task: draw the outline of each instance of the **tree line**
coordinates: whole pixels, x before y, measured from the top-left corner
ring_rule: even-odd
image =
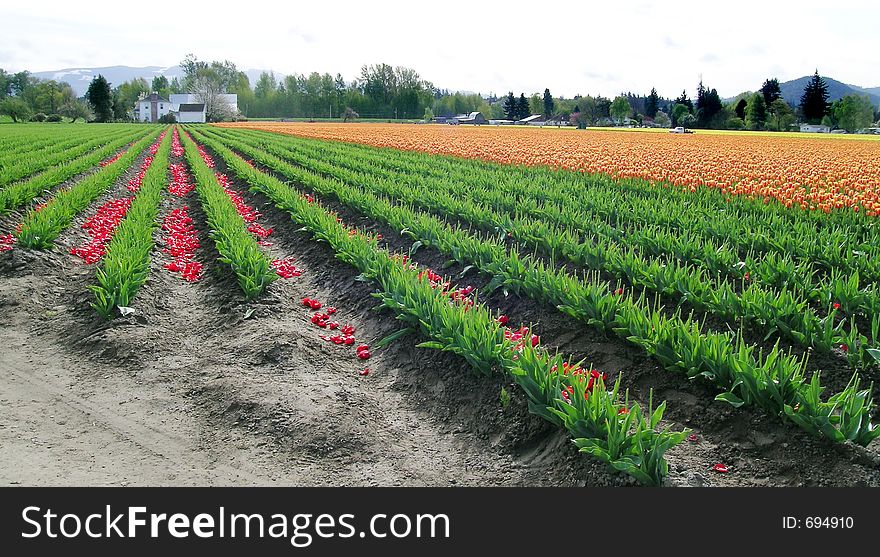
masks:
[[[787,130],[797,121],[823,124],[852,131],[868,127],[880,117],[867,96],[851,95],[829,103],[827,85],[817,70],[805,88],[798,106],[791,107],[782,97],[778,79],[766,79],[759,90],[724,103],[716,90],[699,81],[693,101],[685,90],[675,99],[662,98],[653,87],[647,95],[624,92],[612,99],[602,96],[554,97],[547,88],[542,94],[509,93],[502,97],[440,90],[412,69],[383,63],[362,66],[359,77],[347,82],[339,73],[290,74],[280,79],[270,72],[262,73],[252,88],[249,78],[230,61],[203,61],[190,54],[179,63],[184,73],[180,79],[157,76],[150,83],[140,77],[115,86],[97,75],[83,98],[78,99],[68,84],[34,77],[25,71],[12,74],[0,69],[0,113],[10,116],[14,121],[76,119],[102,121],[127,121],[137,100],[155,92],[164,98],[175,93],[194,93],[205,106],[209,122],[237,118],[331,118],[424,119],[481,111],[489,119],[519,120],[538,113],[549,119],[566,120],[579,127],[624,125],[673,126],[722,129]],[[228,93],[237,94],[240,114],[230,114],[217,95]]]

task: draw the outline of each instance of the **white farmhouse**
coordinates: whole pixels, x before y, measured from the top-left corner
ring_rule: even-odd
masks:
[[[135,109],[135,119],[139,121],[152,122],[157,122],[160,118],[173,111],[172,103],[167,99],[162,98],[157,93],[153,93],[148,96],[137,101]]]

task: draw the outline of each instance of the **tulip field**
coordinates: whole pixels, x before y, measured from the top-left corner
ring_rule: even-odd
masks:
[[[479,400],[509,423],[534,422],[568,441],[553,451],[577,455],[612,476],[647,485],[756,485],[818,481],[822,486],[880,482],[875,378],[880,370],[880,142],[755,134],[672,136],[668,134],[441,126],[250,123],[213,126],[63,126],[52,132],[30,125],[0,127],[0,284],[17,273],[34,273],[41,254],[67,269],[83,269],[84,284],[69,284],[83,328],[123,330],[134,316],[144,316],[139,328],[197,292],[215,288],[252,323],[276,315],[296,335],[299,352],[329,354],[351,367],[350,381],[373,381],[403,364],[397,361],[408,342],[425,358],[418,374],[434,374],[431,361],[487,384],[502,384],[500,398]],[[360,305],[325,286],[336,281],[348,289],[367,288],[379,324],[371,329]],[[249,345],[232,325],[220,335],[242,351]],[[331,279],[315,249],[339,263]],[[474,431],[490,418],[474,416]]]

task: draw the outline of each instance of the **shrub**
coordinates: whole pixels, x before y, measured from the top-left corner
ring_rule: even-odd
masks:
[[[45,121],[48,122],[61,122],[62,120],[62,116],[58,114],[51,114],[47,116]]]
[[[46,121],[46,116],[43,112],[38,112],[31,117],[31,121],[34,122],[42,122]]]

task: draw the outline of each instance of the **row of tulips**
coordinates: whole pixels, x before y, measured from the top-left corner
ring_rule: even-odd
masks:
[[[794,256],[828,270],[835,268],[862,272],[864,277],[875,280],[880,276],[880,232],[871,224],[875,219],[850,211],[840,211],[830,215],[819,212],[786,209],[781,205],[752,201],[743,196],[731,196],[709,188],[700,188],[694,191],[682,190],[643,180],[613,179],[601,175],[554,171],[540,168],[519,168],[512,173],[509,166],[383,149],[380,157],[395,171],[404,170],[397,165],[398,161],[412,162],[405,171],[411,171],[413,166],[421,166],[425,171],[420,173],[459,182],[468,193],[476,193],[481,189],[502,186],[508,196],[526,208],[535,202],[564,207],[566,212],[576,213],[578,222],[607,221],[616,228],[627,229],[647,225],[697,233],[738,248],[744,253],[752,249]],[[308,143],[320,150],[333,149],[331,143],[285,137],[290,142],[301,144]],[[376,153],[377,149],[361,146],[346,146],[346,150]],[[545,186],[536,190],[534,184]]]
[[[229,265],[235,274],[240,287],[248,300],[255,298],[278,277],[264,253],[262,253],[255,237],[248,232],[246,224],[227,193],[219,182],[216,174],[212,171],[213,161],[209,167],[194,141],[186,132],[182,136],[186,159],[195,179],[196,190],[207,219],[211,237],[220,256],[219,261]]]
[[[364,147],[311,142],[307,140],[236,130],[209,130],[228,138],[250,138],[261,143],[280,146],[311,159],[333,160],[335,165],[355,170],[367,171],[375,177],[395,181],[404,176],[423,186],[440,184],[448,197],[472,200],[489,209],[532,218],[537,222],[561,228],[564,233],[586,243],[610,244],[625,249],[634,249],[648,256],[667,258],[671,256],[738,284],[747,273],[763,286],[788,290],[806,301],[827,305],[832,293],[841,285],[839,275],[858,280],[859,273],[870,281],[878,275],[870,269],[880,270],[880,240],[874,227],[853,223],[835,225],[810,219],[799,221],[784,213],[770,223],[766,222],[768,215],[742,215],[725,207],[711,206],[690,198],[676,202],[674,192],[664,189],[630,191],[625,185],[591,178],[562,182],[555,188],[558,172],[548,176],[536,169],[509,169],[496,175],[492,167],[486,169],[492,180],[470,168],[472,161],[438,159],[426,164],[422,160],[409,161],[413,154],[371,150]],[[656,210],[677,217],[684,213],[698,220],[674,227],[668,223],[646,224],[643,218],[623,222],[585,208],[586,201],[592,199],[592,205],[612,208],[613,216],[628,219],[633,210],[621,205],[621,199],[639,203],[639,214]],[[880,312],[880,288],[870,282],[865,289],[848,290],[848,298],[840,301],[848,313],[870,316]],[[772,250],[782,237],[792,236],[809,249],[796,258],[787,240]],[[738,244],[746,233],[753,234],[757,226],[766,232],[758,246]],[[546,179],[548,183],[537,191],[532,185]],[[840,253],[854,264],[850,266],[839,260]],[[734,226],[747,226],[745,232]]]
[[[63,182],[96,166],[103,160],[136,140],[140,140],[136,144],[144,144],[145,138],[151,138],[157,135],[152,129],[137,128],[127,128],[115,135],[103,146],[76,158],[60,163],[44,172],[35,175],[25,180],[12,184],[0,190],[0,214],[19,208],[32,202],[39,196]],[[112,164],[101,169],[96,175],[104,174],[106,172],[115,174],[121,166],[118,160]],[[134,147],[129,146],[125,153],[131,153]]]
[[[0,133],[0,177],[8,170],[23,164],[28,165],[50,154],[65,150],[75,145],[81,144],[94,138],[107,135],[107,130],[94,127],[78,126],[74,128],[60,129],[56,128],[30,129],[20,128],[16,134],[14,130],[4,129],[4,133]]]
[[[784,353],[777,346],[766,354],[756,354],[755,347],[745,344],[740,337],[704,331],[701,324],[676,312],[671,313],[642,297],[635,299],[620,295],[619,287],[601,281],[597,275],[580,279],[560,270],[554,270],[532,257],[522,257],[514,250],[508,251],[500,240],[475,236],[428,215],[416,213],[408,207],[395,205],[372,194],[294,166],[264,151],[238,145],[246,155],[293,181],[319,193],[334,195],[343,203],[410,235],[421,245],[431,246],[494,277],[489,287],[503,287],[557,307],[562,311],[602,331],[612,331],[655,356],[669,369],[684,372],[690,377],[703,377],[726,391],[717,398],[735,405],[756,404],[774,413],[786,413],[807,430],[841,441],[847,439],[866,445],[880,433],[870,422],[873,406],[869,390],[859,390],[857,375],[845,390],[819,405],[805,404],[812,385],[807,381],[804,360]],[[207,138],[205,143],[216,151],[226,148]],[[818,383],[818,373],[811,380]]]
[[[621,249],[618,244],[599,236],[585,242],[569,230],[559,229],[532,218],[501,213],[450,192],[446,182],[402,173],[386,180],[373,173],[370,163],[358,166],[345,157],[325,156],[319,160],[270,144],[262,148],[309,170],[332,177],[353,187],[360,187],[406,203],[425,208],[439,215],[451,216],[486,231],[500,231],[519,241],[530,250],[538,249],[553,255],[560,255],[578,265],[603,271],[649,292],[675,296],[681,302],[688,301],[696,310],[707,311],[726,320],[735,326],[741,322],[758,328],[768,338],[777,333],[796,343],[824,353],[840,353],[842,345],[846,347],[845,356],[853,366],[877,365],[877,361],[870,350],[880,344],[880,298],[875,298],[878,308],[870,314],[872,337],[860,333],[855,320],[844,318],[836,310],[853,299],[845,291],[835,292],[840,298],[826,304],[830,314],[823,317],[786,287],[779,290],[758,284],[749,271],[744,271],[740,284],[736,285],[721,279],[707,276],[700,268],[667,257],[647,258],[632,249]],[[255,145],[255,143],[226,140],[236,145]],[[858,289],[858,274],[854,286]]]
[[[29,248],[46,249],[50,248],[60,233],[69,226],[73,219],[111,186],[128,169],[145,148],[154,142],[161,132],[158,128],[134,144],[119,160],[95,173],[77,182],[73,186],[58,193],[39,211],[31,211],[26,215],[18,235],[19,244]]]
[[[351,233],[335,216],[275,178],[254,169],[241,158],[221,145],[211,142],[208,146],[224,160],[227,166],[254,189],[263,193],[317,239],[327,242],[339,259],[354,266],[364,277],[377,283],[381,289],[377,297],[402,320],[432,339],[420,346],[453,352],[463,357],[476,369],[485,373],[496,371],[507,373],[524,389],[531,411],[569,430],[580,449],[610,464],[613,468],[631,474],[647,485],[657,485],[668,472],[668,465],[663,455],[671,447],[683,441],[688,432],[657,431],[665,406],[649,407],[646,412],[619,392],[619,383],[607,390],[604,381],[593,382],[591,395],[585,396],[588,381],[579,376],[564,375],[550,371],[562,367],[565,359],[530,343],[522,344],[520,351],[512,350],[514,343],[506,337],[504,328],[485,306],[451,303],[448,295],[431,284],[431,278],[421,270],[401,264],[401,258],[378,248],[375,237]],[[576,393],[567,400],[560,394],[569,387]]]
[[[663,265],[674,263],[703,270],[718,281],[727,280],[736,289],[748,272],[752,284],[758,284],[770,291],[785,290],[787,295],[795,295],[801,300],[827,306],[836,299],[847,313],[871,317],[880,312],[880,288],[875,284],[859,284],[859,270],[842,271],[830,262],[819,267],[829,269],[820,277],[812,253],[805,259],[792,257],[787,250],[756,252],[751,247],[745,251],[729,244],[727,240],[701,235],[697,226],[678,228],[663,224],[605,222],[605,216],[583,211],[584,199],[595,198],[597,205],[606,202],[620,214],[627,215],[628,211],[616,202],[621,187],[594,186],[574,196],[570,188],[556,191],[562,200],[547,200],[549,187],[533,192],[532,180],[516,179],[516,172],[507,172],[508,178],[489,183],[477,182],[481,177],[468,169],[468,161],[463,161],[456,167],[440,158],[438,165],[405,164],[387,152],[364,151],[364,147],[326,144],[315,146],[305,140],[247,132],[211,129],[211,133],[223,138],[248,139],[262,147],[286,150],[285,158],[330,163],[335,167],[368,174],[375,180],[393,183],[405,182],[405,190],[424,204],[438,199],[448,201],[451,207],[439,209],[445,214],[456,215],[456,200],[467,200],[481,217],[483,212],[494,213],[485,225],[515,233],[523,224],[532,223],[522,231],[529,238],[547,239],[551,253],[560,254],[559,242],[594,245],[598,249],[607,246],[613,253],[634,249],[647,258],[659,258]],[[859,241],[853,241],[853,229],[824,226],[819,231],[834,230],[833,236],[806,245],[832,245],[836,251],[855,250],[854,258],[873,264],[872,253],[877,250],[874,236],[867,234]],[[649,196],[639,200],[665,211],[666,200]],[[716,210],[711,216],[712,230],[717,232],[718,219],[725,218],[728,211]],[[601,264],[606,256],[601,252],[588,254],[595,265]],[[796,229],[793,234],[810,236],[808,231]],[[817,227],[814,222],[802,226]],[[438,175],[437,166],[444,167]]]
[[[0,166],[0,187],[4,186],[36,173],[76,158],[95,149],[107,144],[125,133],[120,130],[113,133],[104,133],[95,137],[93,133],[86,137],[77,137],[51,146],[45,149],[32,151],[15,156],[8,160],[7,167]],[[101,166],[106,166],[102,161]]]
[[[137,192],[123,220],[116,228],[106,248],[106,253],[96,273],[96,284],[90,287],[95,299],[92,305],[101,316],[109,318],[115,315],[118,307],[128,307],[139,289],[148,278],[150,267],[150,258],[154,244],[153,234],[157,226],[156,222],[163,191],[167,183],[167,175],[170,138],[163,130],[163,139],[156,143],[158,147],[153,158],[153,162],[145,172]]]

